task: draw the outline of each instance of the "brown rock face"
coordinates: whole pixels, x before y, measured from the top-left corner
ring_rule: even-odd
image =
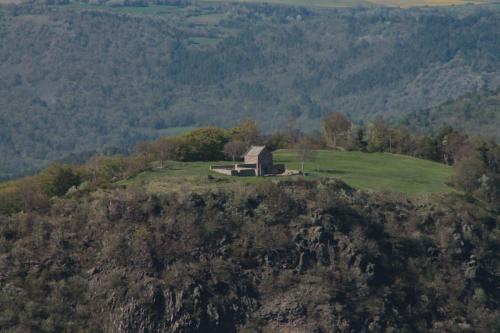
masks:
[[[133,333],[140,332],[194,333],[199,332],[435,332],[494,332],[497,324],[499,299],[498,257],[494,255],[498,239],[498,222],[495,212],[451,196],[416,202],[389,196],[357,192],[338,182],[295,183],[288,182],[230,191],[216,190],[206,193],[166,194],[153,196],[125,189],[103,191],[80,197],[59,199],[50,212],[24,214],[0,218],[0,330],[10,332],[44,332],[77,331]]]

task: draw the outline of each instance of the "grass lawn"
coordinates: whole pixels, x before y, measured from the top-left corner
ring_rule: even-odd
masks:
[[[306,179],[316,179],[322,177],[332,177],[339,178],[356,188],[367,190],[386,190],[410,194],[423,194],[445,192],[452,192],[452,188],[446,185],[452,174],[452,168],[441,164],[406,156],[382,153],[345,152],[337,151],[322,150],[317,152],[317,157],[315,161],[306,163],[305,170],[308,174]],[[255,183],[268,181],[303,178],[303,176],[286,177],[231,177],[211,172],[208,167],[212,164],[229,163],[227,162],[194,162],[190,163],[176,162],[169,162],[167,169],[144,172],[132,179],[122,182],[124,184],[143,183],[150,192],[159,192],[197,188],[224,186],[237,183]],[[285,163],[288,169],[299,169],[300,165],[292,151],[282,150],[274,153],[274,159],[276,163]],[[216,178],[214,181],[207,178],[209,174]]]
[[[198,127],[192,126],[182,126],[180,127],[171,127],[160,130],[157,132],[162,136],[174,136],[182,134],[186,132],[188,132]]]

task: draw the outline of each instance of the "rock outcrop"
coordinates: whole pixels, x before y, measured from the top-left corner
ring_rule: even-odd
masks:
[[[417,201],[395,196],[358,192],[337,181],[270,184],[231,191],[216,190],[206,193],[148,195],[137,189],[117,189],[58,199],[49,212],[32,213],[0,218],[0,330],[10,332],[36,332],[81,331],[126,333],[147,332],[193,333],[199,332],[492,332],[498,328],[500,289],[498,271],[498,218],[495,212],[453,196]]]

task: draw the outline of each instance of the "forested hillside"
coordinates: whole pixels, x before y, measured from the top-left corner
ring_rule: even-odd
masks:
[[[460,98],[445,103],[437,107],[422,111],[412,113],[406,117],[405,122],[414,128],[434,131],[438,130],[440,126],[447,124],[459,129],[465,129],[473,133],[493,137],[496,141],[500,140],[500,132],[499,128],[500,118],[500,90],[494,91],[486,91],[468,94]]]
[[[479,89],[492,89],[500,85],[500,15],[495,10],[468,9],[461,10],[429,9],[346,9],[317,11],[300,8],[229,4],[175,5],[147,7],[113,7],[72,3],[66,6],[3,6],[0,11],[0,162],[0,178],[13,177],[57,159],[86,152],[123,150],[136,142],[201,124],[230,125],[244,118],[254,118],[267,132],[280,128],[292,118],[303,129],[313,128],[324,114],[334,111],[346,112],[354,121],[380,115],[402,115],[429,108]]]

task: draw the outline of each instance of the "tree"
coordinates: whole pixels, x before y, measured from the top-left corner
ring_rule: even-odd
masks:
[[[316,152],[313,149],[313,147],[309,139],[303,137],[296,143],[295,148],[294,150],[298,160],[300,161],[301,165],[301,173],[304,174],[304,165],[306,161],[311,161],[315,160],[316,156]]]
[[[133,155],[135,155],[143,158],[146,162],[150,162],[153,160],[154,152],[154,148],[152,143],[148,142],[140,142],[135,145],[133,152]]]
[[[392,151],[392,141],[391,130],[389,126],[385,120],[378,116],[374,121],[367,126],[367,150],[370,152],[382,152],[387,150]]]
[[[39,179],[42,190],[50,197],[53,196],[60,196],[65,194],[70,188],[74,186],[78,186],[81,182],[81,178],[79,174],[75,173],[71,167],[67,166],[61,166],[54,164],[45,169],[39,176]]]
[[[98,177],[100,170],[100,166],[101,156],[98,154],[97,154],[93,156],[87,161],[88,168],[90,171],[92,175],[92,182],[95,183],[97,182]]]
[[[444,163],[451,165],[457,160],[461,157],[462,152],[465,151],[465,147],[469,144],[467,144],[468,139],[466,135],[455,131],[443,136],[442,144],[442,148],[443,158]]]
[[[471,193],[477,189],[486,182],[487,176],[487,170],[483,161],[479,153],[473,149],[468,149],[467,153],[463,155],[463,157],[457,160],[454,166],[455,172],[453,179],[456,186],[468,193]]]
[[[364,140],[364,132],[365,132],[363,127],[352,127],[347,131],[345,147],[348,150],[354,151],[361,150],[361,151],[365,150],[366,146],[366,142]]]
[[[160,164],[160,168],[163,169],[166,160],[170,160],[175,159],[177,149],[178,145],[178,139],[171,137],[165,137],[160,139],[153,143],[153,150],[155,157],[159,160]]]
[[[237,126],[230,129],[229,134],[231,140],[236,141],[242,141],[245,145],[246,150],[253,144],[257,144],[261,142],[260,132],[254,120],[244,120],[237,125]]]
[[[325,139],[327,144],[331,144],[334,149],[337,145],[337,140],[340,135],[347,132],[351,127],[352,125],[349,119],[343,114],[339,112],[333,112],[328,115],[322,119],[322,128]]]
[[[214,127],[203,127],[184,134],[179,137],[178,146],[176,150],[178,159],[185,161],[200,161],[221,160],[224,156],[222,152],[225,144],[228,142],[228,139],[226,131],[222,129]]]
[[[416,144],[415,152],[415,156],[428,160],[439,161],[441,157],[440,147],[439,142],[435,139],[429,136],[425,136],[420,138]]]
[[[296,127],[296,120],[298,120],[294,117],[288,117],[286,124],[285,131],[287,138],[287,140],[292,146],[296,144],[300,138],[301,134],[300,129],[299,131]]]
[[[245,143],[239,140],[234,140],[236,141],[231,141],[225,144],[224,147],[223,151],[225,155],[232,159],[233,163],[235,162],[236,157],[240,157],[245,153],[246,147]]]
[[[283,149],[289,146],[289,142],[288,137],[287,135],[281,132],[276,132],[266,139],[265,145],[269,150],[273,151],[279,149]]]
[[[415,141],[411,134],[407,128],[402,125],[392,129],[390,136],[391,140],[390,153],[394,152],[400,154],[404,154],[411,155],[415,150]]]
[[[131,162],[132,158],[128,159],[122,155],[107,156],[101,155],[95,155],[89,160],[87,164],[90,171],[92,175],[92,182],[95,184],[102,182],[106,182],[118,179],[124,177],[127,172],[126,170],[131,168]],[[144,158],[139,157],[140,161]]]

